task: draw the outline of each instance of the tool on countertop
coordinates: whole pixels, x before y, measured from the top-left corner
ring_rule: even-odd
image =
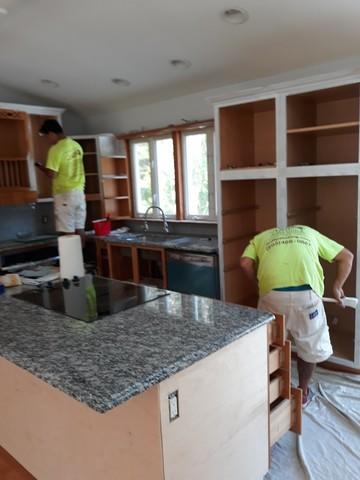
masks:
[[[356,308],[358,303],[358,299],[355,297],[344,297],[341,299],[344,306],[347,307]],[[323,297],[322,299],[324,302],[335,303],[339,303],[335,298],[327,297]]]

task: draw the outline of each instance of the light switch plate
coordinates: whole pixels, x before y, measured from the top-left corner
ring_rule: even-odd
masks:
[[[175,391],[168,395],[169,409],[169,418],[170,422],[175,420],[175,419],[179,418],[179,399],[178,390]]]

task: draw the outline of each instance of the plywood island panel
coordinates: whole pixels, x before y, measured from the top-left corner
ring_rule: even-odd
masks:
[[[0,358],[0,376],[2,384],[0,396],[0,406],[2,413],[0,417],[0,445],[6,450],[38,480],[93,480],[97,479],[118,480],[133,480],[138,479],[159,480],[163,479],[160,422],[160,414],[158,406],[158,386],[151,389],[104,414],[99,413],[2,358]]]
[[[228,480],[253,480],[262,479],[268,468],[268,403],[267,380],[267,328],[260,328],[200,362],[165,381],[160,384],[160,403],[162,423],[162,434],[164,454],[164,471],[166,480],[218,480],[222,478]],[[169,421],[168,404],[168,394],[178,390],[179,400],[179,418],[173,421]]]
[[[0,357],[0,376],[2,383],[0,395],[0,445],[39,480],[96,480],[100,479],[115,480],[192,480],[199,479],[216,480],[220,478],[256,480],[262,479],[268,468],[268,438],[267,329],[264,325],[209,356],[105,413],[99,413],[8,361]],[[178,393],[179,417],[170,422],[168,397],[175,389]]]

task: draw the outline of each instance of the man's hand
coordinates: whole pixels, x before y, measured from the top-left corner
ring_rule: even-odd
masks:
[[[55,178],[58,174],[58,172],[56,172],[50,169],[46,168],[43,164],[39,162],[36,162],[34,163],[37,168],[50,178]]]
[[[340,305],[344,306],[342,300],[344,296],[343,286],[351,271],[353,259],[353,254],[348,250],[345,247],[334,259],[336,263],[337,269],[337,273],[335,281],[333,285],[333,295]]]
[[[335,282],[333,286],[333,296],[344,309],[345,307],[342,300],[345,295],[343,290],[341,286],[336,282]]]

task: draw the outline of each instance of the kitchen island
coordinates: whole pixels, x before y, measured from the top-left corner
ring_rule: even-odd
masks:
[[[1,391],[0,444],[39,480],[143,479],[152,480],[239,479],[260,480],[268,469],[268,362],[267,323],[273,319],[272,315],[249,308],[200,297],[170,293],[165,296],[130,309],[104,317],[92,323],[86,323],[9,296],[0,296],[0,367]]]

